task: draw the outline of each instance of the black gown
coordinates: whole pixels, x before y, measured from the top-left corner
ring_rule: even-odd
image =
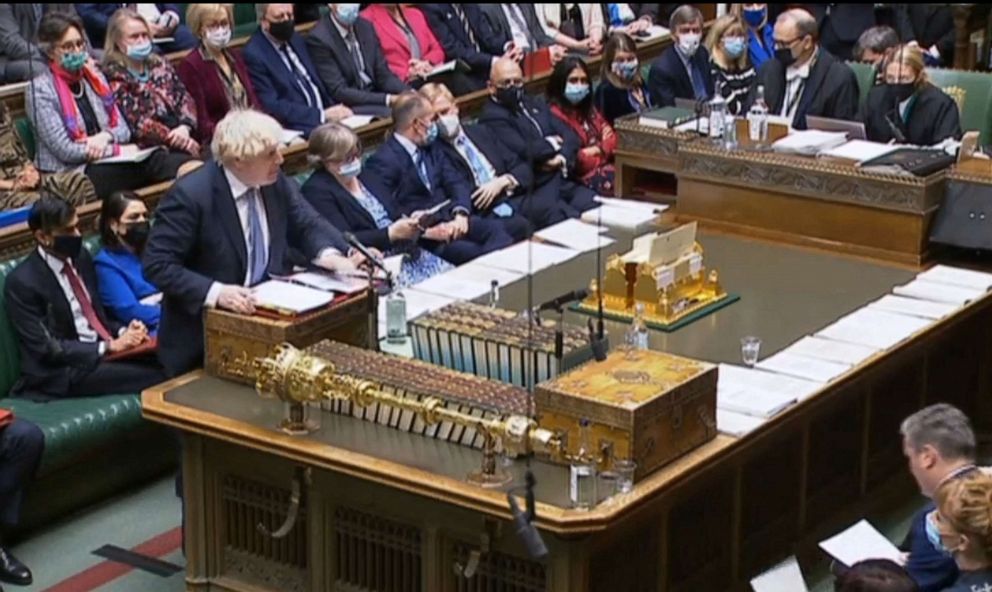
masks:
[[[867,98],[862,119],[866,127],[866,133],[868,140],[876,142],[888,142],[896,138],[891,125],[897,126],[905,138],[905,143],[923,146],[936,144],[950,137],[960,139],[962,134],[957,104],[953,99],[938,88],[927,82],[916,94],[908,109],[905,120],[899,115],[897,107],[887,93],[887,85],[878,85],[871,89]],[[886,120],[887,116],[892,125]]]

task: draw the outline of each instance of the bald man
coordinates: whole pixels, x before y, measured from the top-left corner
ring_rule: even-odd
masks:
[[[568,126],[552,115],[546,103],[540,98],[526,95],[523,86],[523,75],[518,62],[505,58],[494,61],[488,86],[490,97],[483,108],[479,122],[511,152],[518,155],[531,164],[534,174],[534,184],[557,195],[560,213],[557,217],[577,217],[584,211],[595,206],[594,191],[571,179],[576,162],[579,140]]]
[[[856,120],[859,100],[858,86],[854,72],[845,64],[820,47],[817,22],[811,14],[801,9],[793,9],[782,13],[776,21],[773,32],[775,57],[764,63],[759,70],[746,104],[747,109],[753,103],[757,87],[764,86],[765,100],[771,114],[790,118],[794,129],[807,130],[806,117],[810,115],[845,120]]]

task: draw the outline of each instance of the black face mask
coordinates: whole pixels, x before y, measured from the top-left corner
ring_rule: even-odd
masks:
[[[793,54],[791,48],[775,48],[775,58],[786,68],[794,64],[798,60]]]
[[[288,42],[295,31],[295,21],[292,19],[269,24],[269,32],[272,37],[278,41],[283,42]]]
[[[81,252],[82,246],[82,237],[73,235],[58,235],[53,237],[53,243],[49,250],[58,257],[62,259],[69,259],[76,260]]]
[[[142,252],[150,232],[150,224],[147,220],[142,222],[135,222],[128,225],[126,230],[121,238],[125,243],[137,252]]]
[[[887,84],[889,96],[896,105],[908,99],[913,95],[916,89],[915,87],[915,83],[906,83],[902,84]]]
[[[496,101],[503,106],[512,111],[518,110],[523,95],[523,91],[522,87],[513,86],[506,88],[498,88],[495,95]]]

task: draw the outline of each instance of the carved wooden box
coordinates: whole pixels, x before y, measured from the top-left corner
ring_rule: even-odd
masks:
[[[339,299],[323,309],[292,317],[245,316],[217,309],[207,309],[204,313],[205,337],[205,370],[211,375],[253,385],[256,377],[251,363],[258,357],[269,356],[276,345],[287,342],[299,348],[305,348],[326,339],[366,348],[370,347],[375,338],[369,331],[368,296],[363,292],[344,299]]]
[[[567,451],[575,454],[579,446],[579,423],[582,418],[589,419],[593,446],[603,453],[602,461],[611,456],[637,461],[636,478],[641,478],[715,437],[716,421],[717,367],[711,364],[649,350],[613,351],[605,361],[588,363],[553,380],[538,385],[535,391],[535,402],[540,425],[544,428],[568,432]]]

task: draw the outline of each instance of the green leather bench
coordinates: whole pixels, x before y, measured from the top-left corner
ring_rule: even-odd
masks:
[[[37,477],[27,493],[19,531],[25,532],[90,504],[105,500],[136,484],[158,477],[174,469],[178,461],[177,441],[164,427],[142,420],[139,393],[124,393],[100,397],[68,399],[41,403],[7,397],[19,374],[19,352],[16,334],[5,312],[0,315],[0,406],[13,410],[16,416],[36,423],[45,432],[45,450]],[[3,288],[7,275],[18,264],[14,259],[0,263],[0,306],[6,311]],[[85,243],[92,252],[96,247],[96,237],[90,237]]]

